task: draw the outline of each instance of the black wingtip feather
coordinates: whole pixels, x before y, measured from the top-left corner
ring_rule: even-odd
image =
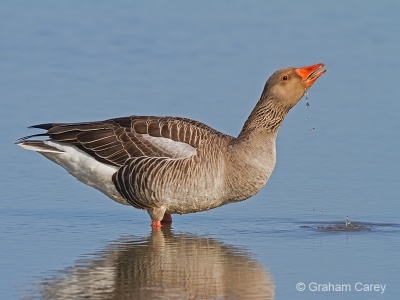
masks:
[[[41,129],[48,130],[55,126],[57,124],[55,123],[43,123],[45,124],[41,124],[29,126],[29,128],[36,128]]]
[[[42,136],[48,137],[49,135],[46,133],[42,133],[44,134],[36,134],[27,136],[20,138],[17,140],[16,140],[15,144],[17,144],[33,137],[37,137]]]

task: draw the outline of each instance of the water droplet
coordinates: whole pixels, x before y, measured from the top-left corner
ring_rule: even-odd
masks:
[[[345,226],[347,227],[351,226],[351,224],[349,220],[349,218],[350,217],[346,216],[346,221]]]
[[[305,95],[306,107],[306,109],[309,109],[310,108],[310,104],[308,100],[308,94],[306,91]],[[311,128],[313,129],[309,129],[308,131],[311,132],[315,130],[315,128]],[[306,121],[309,121],[309,116],[306,116]]]

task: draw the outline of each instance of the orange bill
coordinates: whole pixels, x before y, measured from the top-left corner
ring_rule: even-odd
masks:
[[[304,67],[300,68],[296,68],[295,71],[302,77],[303,81],[307,87],[308,87],[312,86],[315,81],[324,73],[326,72],[326,69],[322,69],[325,65],[323,63],[319,63],[319,64]]]

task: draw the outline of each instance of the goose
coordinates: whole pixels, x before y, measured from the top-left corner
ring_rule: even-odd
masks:
[[[259,100],[236,138],[218,131],[198,121],[179,117],[133,116],[115,118],[102,121],[74,123],[49,123],[30,126],[47,132],[26,136],[16,141],[17,146],[35,151],[64,168],[80,181],[100,191],[116,202],[147,211],[151,218],[152,229],[160,229],[163,222],[172,222],[171,214],[185,214],[203,211],[250,198],[262,189],[272,174],[276,161],[276,135],[287,113],[307,92],[314,83],[326,70],[323,63],[299,68],[285,68],[277,71],[269,77]]]

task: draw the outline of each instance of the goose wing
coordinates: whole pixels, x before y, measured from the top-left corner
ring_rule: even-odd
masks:
[[[196,154],[196,150],[204,140],[208,140],[212,137],[220,136],[218,138],[230,137],[211,128],[203,123],[184,118],[172,117],[137,116],[130,116],[102,121],[81,123],[55,123],[43,124],[31,126],[33,128],[47,129],[46,133],[29,136],[23,139],[39,136],[47,136],[56,141],[71,144],[84,151],[100,162],[120,167],[124,165],[126,161],[132,158],[143,157],[183,158],[192,156]]]

